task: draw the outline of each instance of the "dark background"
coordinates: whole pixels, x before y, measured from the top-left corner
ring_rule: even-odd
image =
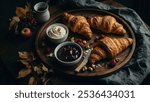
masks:
[[[34,4],[39,1],[47,1],[45,0],[1,0],[0,6],[0,57],[3,52],[4,52],[3,47],[1,47],[2,45],[6,45],[4,44],[6,43],[2,42],[3,37],[4,37],[6,32],[8,32],[9,17],[10,19],[14,14],[15,16],[15,10],[17,6],[24,6],[27,1],[32,2],[30,3]],[[126,6],[135,10],[141,17],[146,24],[150,26],[150,1],[148,0],[113,0],[116,1]],[[18,83],[15,78],[12,77],[11,73],[9,73],[9,72],[5,66],[5,64],[4,66],[1,60],[0,61],[0,84],[18,84]],[[150,84],[150,75],[144,80],[143,84]],[[57,3],[57,0],[50,0],[52,4]],[[100,1],[102,0],[98,0],[96,1]],[[13,47],[12,45],[11,47]],[[9,62],[8,63],[9,65]]]

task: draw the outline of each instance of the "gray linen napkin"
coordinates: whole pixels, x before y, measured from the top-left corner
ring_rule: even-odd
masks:
[[[69,6],[67,7],[77,8],[75,9],[82,8],[94,8],[102,10],[106,10],[114,13],[125,19],[132,27],[135,33],[136,40],[137,46],[136,44],[136,49],[132,58],[128,64],[121,70],[107,77],[102,78],[98,78],[97,80],[106,84],[131,84],[140,84],[150,72],[150,32],[142,20],[137,13],[133,10],[129,8],[124,7],[120,8],[116,8],[102,3],[94,0],[60,0],[58,1],[65,4],[63,5],[68,4]]]

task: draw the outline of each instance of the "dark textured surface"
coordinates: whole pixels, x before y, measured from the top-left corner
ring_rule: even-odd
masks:
[[[135,10],[147,24],[150,25],[150,19],[149,21],[150,16],[150,12],[148,11],[150,8],[149,4],[150,6],[150,0],[114,0],[126,6]]]
[[[16,82],[15,75],[17,75],[17,71],[20,70],[16,64],[17,56],[17,51],[20,50],[33,50],[32,44],[31,44],[33,41],[32,37],[31,39],[21,39],[12,35],[8,33],[8,27],[9,19],[14,13],[16,6],[21,6],[25,4],[26,0],[6,0],[3,2],[1,2],[0,7],[0,13],[1,11],[0,18],[0,24],[1,22],[0,29],[0,57],[2,60],[2,64],[0,60],[0,84],[18,84],[18,82]],[[129,1],[123,0],[117,0],[122,3],[126,6],[130,7],[134,9],[139,13],[143,20],[149,23],[148,17],[149,15],[149,13],[145,13],[144,11],[148,8],[149,8],[148,3],[150,1],[143,1],[143,0],[136,2],[138,1],[133,0]],[[58,84],[62,84],[58,81],[61,79],[68,84],[72,83],[73,84],[96,84],[120,84],[118,83],[111,83],[110,79],[108,77],[107,81],[98,82],[97,80],[87,80],[89,81],[84,80],[80,80],[68,78],[64,77],[63,79],[61,78],[57,80],[57,78],[55,76],[54,79],[56,79],[53,83]],[[143,71],[139,73],[139,75],[143,74],[145,75],[140,77],[142,78],[136,82],[138,83],[133,83],[132,80],[128,80],[132,82],[128,84],[140,84],[147,74],[144,74],[147,72],[145,67],[149,65],[145,64],[145,62],[141,61],[140,61],[136,63],[140,64],[139,65],[143,66],[144,70],[141,70]],[[144,36],[137,35],[139,36],[136,37],[145,39],[150,37],[150,35],[146,33],[143,33]],[[150,76],[148,76],[147,79],[144,80],[143,84],[150,84]],[[36,0],[38,1],[32,0],[27,0],[33,3],[40,1],[44,1],[42,0]],[[129,69],[127,73],[126,70],[121,71],[123,76],[124,71],[126,72],[124,73],[133,74],[128,72],[130,72],[130,70]],[[134,66],[134,67],[131,71],[133,70],[137,70],[137,72],[140,72],[136,68],[140,66]],[[115,79],[119,81],[122,81],[126,79],[120,80],[119,78],[115,77],[115,73],[113,77],[113,78],[117,78]],[[143,43],[142,40],[138,40],[138,43],[142,44],[146,44],[145,42]],[[146,49],[150,47],[149,46],[145,46]],[[67,6],[70,8],[73,6]],[[70,3],[69,5],[73,4],[74,3]],[[86,0],[81,0],[83,2]],[[149,56],[148,54],[145,58]],[[76,2],[79,1],[79,0],[76,0]],[[71,1],[73,0],[69,0],[69,2]],[[91,0],[92,2],[95,0]],[[114,12],[118,12],[117,10]],[[139,50],[141,49],[137,49],[137,51]],[[96,5],[91,5],[94,6]],[[149,43],[150,39],[148,42]],[[60,1],[62,0],[58,0]]]

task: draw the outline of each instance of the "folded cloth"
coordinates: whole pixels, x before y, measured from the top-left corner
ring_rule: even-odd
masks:
[[[121,70],[109,76],[102,78],[98,78],[97,80],[106,84],[135,84],[141,84],[142,82],[145,78],[150,72],[150,32],[142,20],[137,13],[133,10],[129,8],[124,7],[120,8],[116,8],[102,3],[94,0],[58,0],[59,2],[64,3],[65,6],[66,2],[69,6],[69,7],[76,8],[94,8],[102,10],[106,10],[116,14],[125,19],[132,27],[135,33],[136,41],[136,49],[132,58],[128,64]]]

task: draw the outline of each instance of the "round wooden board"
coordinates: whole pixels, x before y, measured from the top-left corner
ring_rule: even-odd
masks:
[[[63,23],[62,21],[63,13],[53,16],[51,18],[48,22],[43,25],[37,34],[35,43],[35,47],[37,54],[40,58],[49,68],[53,68],[56,71],[60,73],[70,75],[82,77],[94,77],[99,76],[103,77],[111,74],[119,70],[125,65],[126,65],[131,58],[134,52],[136,44],[134,33],[131,28],[126,22],[126,21],[121,18],[118,16],[114,14],[107,11],[98,10],[94,9],[77,9],[79,10],[75,10],[69,11],[67,12],[76,15],[81,15],[87,17],[91,16],[106,15],[110,15],[116,18],[117,21],[123,25],[126,30],[128,34],[123,37],[129,37],[133,39],[133,44],[124,51],[115,57],[120,58],[119,64],[118,62],[117,65],[112,68],[105,66],[105,64],[110,62],[113,59],[109,60],[107,59],[103,61],[100,61],[100,64],[104,66],[100,68],[96,68],[96,70],[92,72],[83,72],[75,73],[74,70],[77,66],[70,67],[66,67],[59,64],[55,59],[56,58],[50,58],[46,56],[47,55],[43,53],[43,39],[44,41],[47,37],[45,32],[47,27],[52,24],[55,23]],[[53,49],[57,46],[49,42],[47,42],[49,47]],[[70,32],[71,34],[71,31]]]

